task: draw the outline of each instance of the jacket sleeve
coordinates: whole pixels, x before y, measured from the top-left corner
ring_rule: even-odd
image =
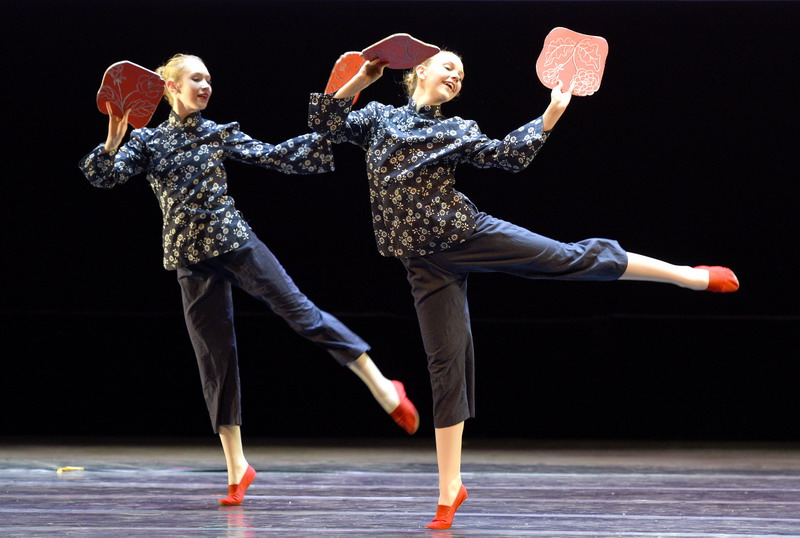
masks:
[[[464,161],[469,163],[479,168],[499,168],[512,172],[519,172],[525,169],[532,161],[550,134],[542,130],[542,118],[540,117],[511,132],[501,140],[491,139],[481,132],[477,124],[472,122],[468,129],[469,134],[467,148],[464,154]]]
[[[259,166],[287,174],[313,174],[329,172],[334,170],[334,160],[330,141],[316,133],[303,134],[274,145],[253,138],[239,130],[237,123],[227,125],[223,136],[225,149],[229,157],[234,160]]]
[[[126,182],[132,177],[143,172],[146,168],[148,158],[146,154],[147,149],[138,131],[133,131],[129,141],[118,149],[107,153],[103,153],[103,144],[99,145],[79,162],[79,166],[89,182],[96,187],[109,189]]]
[[[381,112],[381,105],[376,102],[370,102],[363,109],[352,111],[352,98],[340,99],[328,94],[312,93],[309,102],[309,128],[336,143],[350,142],[366,150],[369,146],[370,138]]]

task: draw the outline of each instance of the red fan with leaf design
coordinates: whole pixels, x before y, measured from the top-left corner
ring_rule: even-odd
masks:
[[[554,88],[560,79],[563,83],[563,90],[567,90],[574,81],[572,95],[583,96],[591,95],[599,89],[608,53],[608,44],[605,38],[578,33],[563,27],[557,27],[550,31],[545,40],[543,49],[536,63],[536,71],[540,81],[548,88]]]
[[[126,110],[131,109],[128,119],[129,123],[135,128],[145,127],[152,117],[164,92],[165,83],[161,77],[156,73],[129,61],[120,61],[109,66],[105,73],[99,90],[97,94],[97,106],[101,113],[108,114],[106,103],[110,103],[113,115],[122,116]]]

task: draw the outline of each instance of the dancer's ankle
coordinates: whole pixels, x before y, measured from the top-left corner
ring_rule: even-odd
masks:
[[[366,385],[375,399],[387,413],[391,413],[400,403],[397,393],[391,380],[386,379],[368,355],[364,353],[357,359],[349,363],[348,366]]]
[[[462,481],[460,476],[450,481],[445,487],[440,488],[440,494],[438,504],[449,506],[451,506],[456,498],[462,486]]]
[[[239,484],[247,471],[249,466],[249,464],[246,459],[242,458],[233,464],[231,469],[229,469],[228,477],[229,481],[229,485]]]
[[[692,267],[691,272],[688,278],[687,288],[697,291],[702,291],[708,289],[710,275],[709,271],[696,267]]]
[[[393,383],[389,380],[384,378],[384,380],[376,391],[379,393],[374,395],[376,399],[387,413],[390,413],[396,409],[400,403],[400,399]]]
[[[374,380],[372,384],[368,385],[371,393],[375,399],[385,411],[385,412],[390,413],[396,409],[400,403],[399,397],[394,385],[391,380],[384,378],[380,380]]]

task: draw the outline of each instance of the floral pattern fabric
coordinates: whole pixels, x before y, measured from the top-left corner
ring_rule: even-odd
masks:
[[[495,167],[518,173],[529,165],[550,134],[543,131],[541,117],[524,125],[501,140],[491,139],[481,132],[476,122],[458,117],[447,118],[442,114],[440,106],[417,106],[412,98],[406,106],[398,108],[374,102],[368,103],[363,109],[351,111],[352,99],[338,99],[326,94],[312,93],[309,106],[309,125],[314,131],[327,136],[335,143],[351,142],[365,149],[374,231],[378,249],[382,255],[402,258],[425,255],[445,250],[464,241],[475,230],[477,209],[467,197],[455,189],[455,168],[460,163],[469,163],[480,168]]]
[[[145,173],[162,211],[163,221],[163,265],[170,270],[199,262],[239,248],[250,238],[250,229],[228,192],[226,171],[222,161],[228,158],[289,174],[315,174],[333,170],[333,159],[329,142],[316,133],[310,133],[273,145],[253,139],[241,131],[238,123],[219,124],[202,118],[199,112],[190,115],[182,121],[174,111],[167,120],[155,128],[143,128],[132,131],[128,142],[115,151],[103,153],[103,144],[97,147],[80,161],[79,166],[92,185],[102,188],[111,188],[124,183],[137,174]]]

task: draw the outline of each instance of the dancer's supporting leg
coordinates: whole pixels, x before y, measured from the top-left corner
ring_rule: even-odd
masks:
[[[435,429],[435,435],[437,454],[437,463],[439,474],[439,494],[438,505],[452,505],[462,484],[460,471],[461,467],[462,441],[464,426],[464,421],[451,427]]]
[[[437,462],[439,474],[439,496],[436,516],[426,527],[436,529],[445,529],[450,528],[456,511],[467,497],[467,492],[462,483],[460,471],[461,465],[462,442],[464,421],[453,426],[444,428],[436,428],[435,432],[437,455]]]
[[[228,482],[229,486],[228,495],[218,502],[224,505],[238,505],[242,503],[245,492],[257,474],[244,457],[240,426],[233,425],[219,426],[219,434],[225,456],[228,473]]]

